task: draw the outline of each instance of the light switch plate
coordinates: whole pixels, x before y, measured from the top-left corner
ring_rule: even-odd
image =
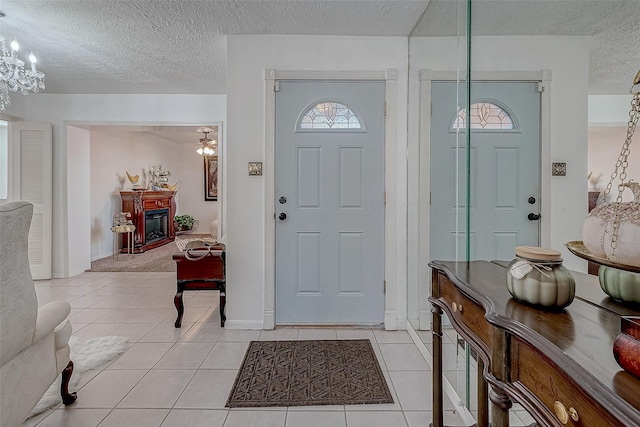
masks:
[[[249,176],[261,176],[262,174],[262,162],[249,162],[248,165],[248,172]]]
[[[552,163],[552,176],[566,176],[566,163],[562,162],[563,163],[554,163],[556,162]]]

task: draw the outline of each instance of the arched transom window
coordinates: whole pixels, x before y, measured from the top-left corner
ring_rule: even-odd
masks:
[[[352,109],[342,103],[335,101],[328,100],[316,103],[309,108],[302,114],[297,127],[300,130],[327,130],[362,129],[363,127],[360,120]]]
[[[497,130],[515,130],[514,121],[509,113],[501,107],[491,102],[479,102],[471,105],[470,124],[470,129]],[[466,129],[466,109],[462,109],[453,123],[452,130]]]

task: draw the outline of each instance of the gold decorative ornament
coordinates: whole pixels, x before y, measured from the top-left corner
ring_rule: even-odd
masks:
[[[139,180],[139,175],[136,175],[132,176],[127,170],[126,172],[127,176],[129,180],[133,186],[136,186]]]

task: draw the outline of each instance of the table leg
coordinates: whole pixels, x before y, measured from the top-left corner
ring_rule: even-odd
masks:
[[[442,331],[441,322],[442,310],[438,307],[434,305],[432,308],[432,315],[433,355],[432,391],[433,399],[433,419],[432,426],[437,427],[443,427],[443,376],[442,353]]]
[[[174,298],[174,303],[178,313],[178,315],[174,325],[175,328],[179,328],[181,327],[181,323],[184,311],[183,299],[182,298],[183,294],[183,290],[179,288]]]
[[[118,234],[117,232],[113,232],[114,239],[113,242],[113,258],[118,259]]]
[[[219,306],[221,323],[221,327],[225,327],[224,326],[226,319],[226,287],[224,283],[222,283],[220,288],[219,299]]]
[[[489,393],[489,397],[491,402],[491,425],[494,427],[509,427],[509,410],[512,406],[512,402],[509,396],[502,390],[492,385]]]
[[[489,427],[488,392],[488,384],[484,377],[484,363],[478,355],[477,369],[478,393],[478,419],[477,423],[478,427]]]

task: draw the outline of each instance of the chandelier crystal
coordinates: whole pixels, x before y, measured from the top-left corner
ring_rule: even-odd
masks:
[[[217,141],[209,139],[207,136],[209,132],[205,131],[204,134],[204,138],[199,138],[200,147],[195,151],[200,155],[208,156],[216,154],[216,149]]]
[[[11,101],[9,91],[15,92],[19,89],[22,94],[26,95],[31,91],[35,93],[45,88],[44,77],[44,73],[38,71],[36,67],[37,60],[33,52],[29,56],[29,60],[31,64],[31,69],[24,70],[25,62],[18,58],[18,52],[20,47],[16,39],[12,40],[8,49],[4,35],[0,35],[0,111],[4,111],[10,105]]]

